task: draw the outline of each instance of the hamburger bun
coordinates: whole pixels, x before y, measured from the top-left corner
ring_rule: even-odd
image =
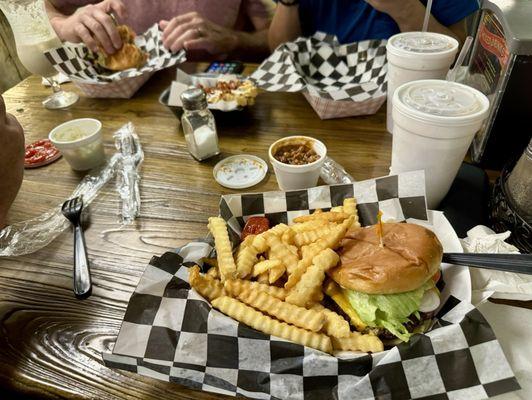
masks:
[[[339,252],[341,261],[337,267],[329,271],[329,275],[343,288],[369,294],[389,294],[405,292],[417,289],[437,272],[441,263],[443,251],[441,243],[433,232],[419,225],[406,223],[383,223],[383,240],[384,246],[380,248],[376,225],[350,231],[343,240]]]

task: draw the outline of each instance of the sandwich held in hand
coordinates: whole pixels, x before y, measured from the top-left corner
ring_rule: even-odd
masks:
[[[148,55],[144,52],[134,43],[135,34],[127,25],[121,25],[117,27],[117,29],[120,35],[123,44],[121,48],[113,54],[106,54],[104,50],[100,49],[98,56],[97,63],[108,70],[115,71],[120,71],[132,68],[140,68],[145,65],[148,58]]]

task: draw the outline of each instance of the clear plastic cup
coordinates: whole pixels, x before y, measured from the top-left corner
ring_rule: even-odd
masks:
[[[52,142],[61,152],[73,170],[84,171],[97,167],[105,162],[105,155],[102,140],[101,130],[102,126],[101,122],[95,119],[86,118],[68,121],[54,128],[49,134],[49,138]]]
[[[423,80],[405,83],[396,89],[393,99],[393,113],[394,125],[392,149],[391,175],[408,171],[425,170],[427,206],[431,209],[436,208],[449,190],[475,134],[479,130],[489,111],[489,100],[483,93],[466,85],[442,80]]]
[[[273,143],[269,149],[269,158],[274,170],[280,190],[293,190],[304,189],[316,186],[318,181],[322,165],[324,163],[327,152],[326,146],[320,140],[305,136],[291,136],[279,140]],[[305,144],[311,147],[321,158],[311,163],[303,165],[294,165],[283,163],[274,158],[274,154],[283,146]]]
[[[449,36],[431,32],[406,32],[394,35],[388,41],[386,47],[387,51],[388,69],[387,76],[388,80],[387,87],[387,129],[391,134],[393,130],[392,102],[394,91],[403,84],[414,80],[433,79],[445,79],[447,73],[456,56],[459,44],[457,40]]]

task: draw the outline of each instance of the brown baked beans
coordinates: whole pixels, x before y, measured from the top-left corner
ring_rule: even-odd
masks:
[[[275,153],[274,158],[283,163],[293,165],[305,165],[317,161],[320,157],[313,149],[308,146],[304,144],[295,144],[293,145],[286,145],[279,148]]]

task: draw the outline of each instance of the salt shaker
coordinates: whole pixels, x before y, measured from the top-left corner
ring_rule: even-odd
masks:
[[[528,146],[510,174],[507,183],[508,192],[518,210],[523,217],[528,223],[532,223],[532,139]]]
[[[216,128],[214,117],[210,110],[207,107],[207,101],[205,92],[199,88],[190,88],[181,93],[181,99],[184,111],[181,120],[183,129],[189,153],[197,160],[201,161],[219,154],[218,138]]]

